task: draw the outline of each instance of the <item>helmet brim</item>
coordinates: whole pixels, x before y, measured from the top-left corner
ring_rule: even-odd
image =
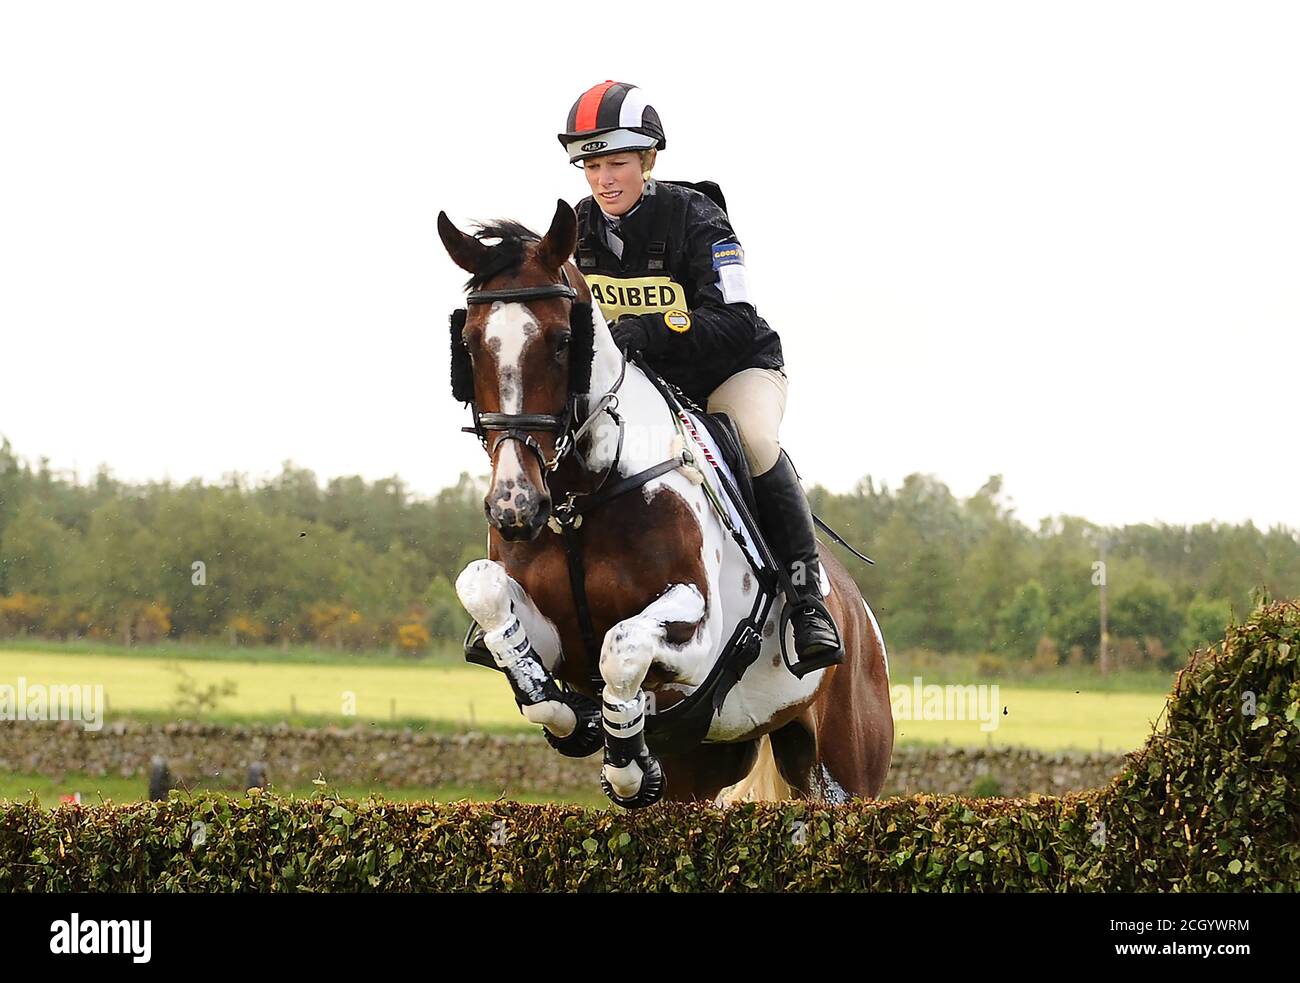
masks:
[[[564,133],[556,135],[569,154],[570,162],[576,164],[591,158],[621,152],[641,151],[651,149],[663,149],[667,144],[661,137],[645,132],[640,128],[609,127],[578,133]]]

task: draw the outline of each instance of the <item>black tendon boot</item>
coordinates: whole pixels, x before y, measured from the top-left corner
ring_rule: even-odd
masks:
[[[813,670],[842,663],[844,655],[837,629],[821,601],[820,570],[812,513],[790,458],[783,449],[777,462],[770,470],[753,479],[759,522],[776,561],[781,564],[792,582],[793,597],[786,597],[791,607],[795,646],[798,659],[794,672],[800,677]]]
[[[543,734],[548,743],[563,755],[571,757],[585,757],[593,754],[604,745],[600,708],[597,702],[572,689],[561,690],[531,645],[519,655],[513,667],[500,664],[487,646],[484,629],[472,619],[464,644],[466,661],[503,672],[509,681],[521,712],[524,706],[552,700],[568,705],[577,719],[574,731],[565,737],[558,737],[543,725]]]

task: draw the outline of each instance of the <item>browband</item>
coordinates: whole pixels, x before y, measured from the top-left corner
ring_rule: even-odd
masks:
[[[478,426],[484,430],[507,430],[511,429],[547,431],[561,433],[568,427],[568,421],[563,417],[550,414],[512,414],[489,412],[478,414]],[[472,433],[474,428],[469,428]]]
[[[468,304],[480,304],[501,301],[520,301],[558,297],[572,301],[576,299],[576,293],[570,285],[557,283],[537,286],[529,286],[476,291],[468,294],[466,300]]]

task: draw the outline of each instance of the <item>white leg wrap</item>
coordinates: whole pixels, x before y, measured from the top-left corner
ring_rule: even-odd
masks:
[[[509,620],[500,628],[484,632],[484,640],[498,666],[508,672],[524,656],[529,652],[531,644],[521,623],[511,610]]]
[[[509,591],[509,580],[502,567],[493,561],[481,560],[469,564],[457,580],[456,589],[465,607],[485,630],[484,641],[497,665],[508,674],[517,689],[529,702],[522,708],[523,715],[531,722],[543,725],[558,738],[572,735],[577,723],[575,712],[563,702],[543,700],[544,687],[550,675],[538,658],[530,654],[532,644],[522,623],[515,613]]]
[[[577,720],[575,712],[566,704],[553,701],[547,701],[522,708],[523,715],[532,723],[542,725],[558,738],[565,738],[571,735],[576,728]]]
[[[631,761],[626,766],[619,768],[609,765],[602,766],[604,776],[619,796],[626,799],[634,796],[640,791],[644,772],[636,761]]]
[[[623,701],[611,696],[607,690],[602,698],[602,718],[606,732],[613,737],[624,738],[633,737],[643,732],[646,699],[644,691],[638,691],[631,700]]]
[[[629,700],[621,700],[614,696],[607,687],[602,694],[602,721],[606,733],[607,749],[612,752],[617,747],[621,746],[624,753],[631,754],[630,748],[621,742],[631,739],[639,742],[644,729],[644,717],[646,698],[643,691],[639,691]],[[603,775],[618,795],[629,799],[640,791],[643,778],[642,768],[634,759],[621,766],[613,765],[608,759],[603,767]],[[615,754],[615,760],[622,758],[622,754]]]

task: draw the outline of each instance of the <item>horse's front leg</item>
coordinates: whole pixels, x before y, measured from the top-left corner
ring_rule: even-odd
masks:
[[[597,707],[580,694],[563,694],[547,666],[555,666],[560,656],[560,642],[554,626],[536,607],[521,586],[495,561],[484,559],[471,562],[456,580],[456,591],[464,607],[484,630],[484,642],[509,681],[520,710],[530,722],[544,726],[549,743],[563,754],[579,757],[594,753],[601,744]]]
[[[678,677],[691,676],[708,653],[709,642],[701,628],[708,609],[703,594],[695,584],[675,584],[637,615],[613,626],[604,638],[599,669],[605,684],[602,696],[602,715],[605,732],[605,756],[602,771],[602,787],[613,802],[628,808],[646,807],[662,798],[665,784],[661,765],[646,746],[644,735],[646,696],[641,686],[651,665],[656,663]]]

